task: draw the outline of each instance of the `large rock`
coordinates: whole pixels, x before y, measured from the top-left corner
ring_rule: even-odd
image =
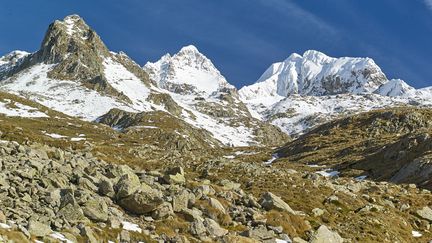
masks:
[[[97,222],[106,222],[108,219],[108,207],[106,203],[101,199],[93,199],[88,201],[87,201],[82,208],[85,216],[90,219]]]
[[[35,220],[30,220],[28,226],[28,232],[32,235],[38,237],[42,237],[47,235],[51,233],[52,231],[49,225],[44,224]]]
[[[113,183],[108,179],[103,179],[99,182],[98,186],[98,190],[99,194],[103,196],[107,196],[111,198],[113,198],[115,194]]]
[[[225,214],[226,212],[225,208],[224,207],[220,202],[220,201],[214,198],[209,198],[209,202],[210,206],[219,211]]]
[[[192,235],[200,237],[201,236],[205,236],[207,230],[204,224],[201,220],[197,220],[193,222],[192,223],[190,226],[190,232]]]
[[[318,229],[313,235],[310,240],[310,243],[343,243],[343,238],[336,232],[334,232],[328,229],[325,225],[321,225]]]
[[[89,220],[85,217],[83,212],[81,208],[78,205],[68,204],[61,209],[60,209],[57,215],[58,217],[63,218],[68,222],[71,224],[75,224],[89,222]]]
[[[270,192],[267,192],[263,194],[261,198],[260,203],[263,208],[267,210],[272,210],[285,211],[293,214],[297,214],[296,213],[286,202],[285,203],[282,199],[275,195]]]
[[[166,172],[163,178],[167,183],[172,184],[183,184],[186,182],[185,175],[184,171],[182,167],[174,167]]]
[[[240,183],[236,183],[232,181],[224,179],[225,180],[221,180],[219,184],[225,189],[223,190],[237,190],[239,189],[241,185]]]
[[[275,236],[274,232],[267,229],[265,226],[261,225],[253,229],[250,229],[242,233],[242,235],[247,237],[262,241],[267,240],[273,239]]]
[[[139,215],[148,213],[156,209],[163,201],[155,192],[149,191],[138,191],[138,192],[134,194],[120,200],[119,203],[122,207],[132,213],[137,214]]]
[[[217,222],[211,219],[207,218],[206,218],[204,222],[204,224],[206,227],[207,231],[210,236],[219,237],[221,237],[227,234],[228,234],[228,230],[225,229],[221,227],[220,226]]]
[[[432,222],[432,209],[426,206],[424,207],[423,208],[416,211],[416,214],[421,218],[429,221]]]
[[[152,214],[152,217],[157,220],[165,218],[174,214],[174,212],[171,204],[167,202],[164,202],[155,209]]]
[[[120,179],[116,185],[116,198],[119,199],[127,197],[131,195],[137,191],[141,185],[138,176],[134,174],[124,174]]]
[[[183,210],[188,208],[188,204],[190,196],[188,191],[186,190],[182,190],[181,192],[173,196],[173,208],[174,212],[180,212]]]

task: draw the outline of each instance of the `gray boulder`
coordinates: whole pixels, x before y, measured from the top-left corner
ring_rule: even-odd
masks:
[[[140,183],[138,176],[134,174],[124,174],[120,179],[116,185],[115,190],[116,188],[116,198],[119,199],[127,197],[131,195],[136,192],[139,188],[141,184]]]
[[[90,219],[97,222],[106,222],[108,219],[108,207],[106,203],[101,199],[93,199],[88,201],[87,201],[82,208],[85,216]]]
[[[260,204],[264,209],[268,210],[272,210],[284,211],[288,212],[292,214],[296,214],[296,212],[285,202],[279,197],[270,192],[267,192],[263,194],[260,201]]]
[[[328,229],[325,225],[321,225],[315,233],[314,233],[309,242],[312,243],[343,243],[343,238],[336,232],[334,232]]]
[[[432,222],[432,209],[427,206],[423,207],[423,208],[416,211],[417,216],[418,216],[423,219],[428,220],[430,222]]]

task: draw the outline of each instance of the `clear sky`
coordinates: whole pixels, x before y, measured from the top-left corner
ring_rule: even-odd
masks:
[[[239,87],[255,82],[270,64],[284,59],[294,52],[301,53],[309,49],[319,50],[331,56],[356,56],[373,58],[390,78],[401,78],[416,87],[432,86],[432,0],[183,0],[5,0],[0,3],[0,56],[16,49],[31,51],[37,50],[49,23],[70,14],[75,13],[83,17],[89,25],[95,29],[112,51],[124,51],[141,65],[148,61],[155,61],[166,52],[175,53],[184,45],[193,44],[212,60],[229,82]]]

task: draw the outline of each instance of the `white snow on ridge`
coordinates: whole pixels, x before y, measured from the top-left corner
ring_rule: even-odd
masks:
[[[19,95],[25,96],[32,100],[40,103],[50,108],[64,113],[68,115],[79,117],[91,121],[102,115],[107,113],[110,109],[116,107],[128,111],[136,111],[130,107],[117,101],[110,97],[103,96],[96,91],[84,87],[76,81],[56,80],[47,78],[47,73],[52,69],[54,65],[38,64],[13,77],[3,81],[1,88],[6,91],[10,91]]]
[[[134,108],[141,111],[151,111],[151,105],[146,100],[150,92],[149,88],[137,77],[126,69],[123,65],[114,61],[110,58],[106,58],[103,63],[105,68],[104,72],[107,79],[110,85],[115,89],[130,98],[133,103]]]
[[[21,104],[22,103],[15,102],[13,103],[9,100],[5,100],[5,102],[0,101],[0,113],[12,117],[17,117],[38,118],[44,118],[49,117],[48,115],[40,111],[36,108]]]
[[[149,62],[144,65],[144,70],[148,72],[151,78],[156,81],[159,87],[166,88],[171,84],[183,84],[190,85],[196,89],[196,91],[209,95],[217,91],[221,88],[234,88],[234,86],[230,85],[208,58],[198,51],[196,47],[192,45],[183,47],[176,55],[167,54],[158,61],[154,63]]]
[[[406,96],[415,95],[415,89],[402,80],[398,79],[393,79],[380,86],[374,93],[379,94],[385,96],[389,96],[393,97],[400,96]]]
[[[293,94],[297,94],[313,96],[327,95],[339,93],[347,93],[358,94],[366,92],[369,93],[375,90],[386,81],[386,77],[372,59],[368,58],[351,58],[347,57],[337,58],[333,58],[317,51],[310,50],[305,52],[302,56],[295,53],[282,62],[276,63],[269,67],[255,84],[241,88],[239,92],[243,100],[253,100],[259,98],[278,96],[288,96]]]
[[[198,128],[204,129],[210,132],[213,136],[216,139],[225,145],[240,146],[247,146],[254,143],[254,137],[253,133],[251,129],[244,126],[231,126],[226,123],[208,115],[200,112],[195,109],[194,106],[195,101],[194,100],[196,96],[192,95],[178,94],[167,91],[164,91],[169,93],[174,100],[184,109],[189,111],[195,116],[194,118],[190,117],[188,113],[184,112],[183,116],[183,120],[192,125]],[[213,98],[209,97],[206,101],[221,102],[220,100]]]

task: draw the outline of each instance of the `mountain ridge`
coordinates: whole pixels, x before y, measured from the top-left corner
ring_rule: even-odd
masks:
[[[245,105],[239,98],[235,87],[230,85],[210,61],[193,46],[186,46],[173,56],[172,63],[181,64],[179,68],[175,67],[174,71],[186,73],[174,82],[164,82],[169,85],[160,85],[160,80],[151,79],[146,71],[124,53],[110,52],[99,36],[76,14],[50,24],[41,45],[41,49],[31,54],[24,56],[15,63],[11,61],[0,66],[0,70],[7,70],[0,75],[0,85],[3,90],[24,96],[59,111],[88,120],[95,120],[116,108],[124,111],[137,113],[161,111],[175,116],[174,122],[185,122],[193,128],[206,130],[222,144],[238,146],[260,145],[267,143],[281,143],[289,137],[278,129],[252,117]],[[210,81],[203,85],[199,85],[203,77],[208,77]],[[270,135],[262,134],[258,129],[266,129]],[[206,137],[208,133],[202,132],[201,136]],[[190,71],[196,76],[189,75]],[[5,57],[1,60],[10,60]]]

